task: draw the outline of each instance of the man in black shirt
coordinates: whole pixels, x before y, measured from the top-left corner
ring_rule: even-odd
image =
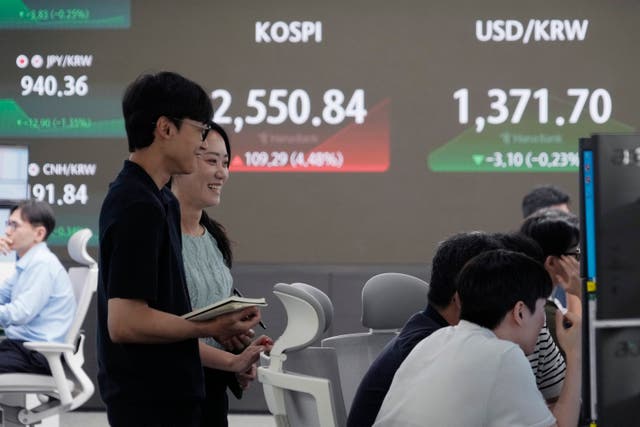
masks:
[[[100,271],[98,293],[98,377],[101,395],[106,404],[110,424],[114,426],[199,425],[200,402],[204,395],[203,376],[198,347],[198,337],[213,337],[221,342],[246,332],[260,320],[260,312],[254,307],[202,322],[186,321],[179,316],[191,311],[181,252],[180,214],[178,202],[166,186],[172,174],[188,174],[195,170],[197,158],[205,146],[209,126],[205,124],[212,117],[212,107],[206,92],[197,84],[175,73],[164,72],[153,75],[142,75],[128,87],[123,99],[123,111],[131,155],[109,189],[100,213]]]

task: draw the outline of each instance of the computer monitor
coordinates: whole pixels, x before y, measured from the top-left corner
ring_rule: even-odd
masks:
[[[14,201],[23,200],[28,198],[28,173],[29,151],[28,146],[0,145],[0,204],[10,204]]]
[[[581,213],[582,275],[585,281],[583,355],[583,408],[587,410],[584,417],[603,426],[625,426],[640,413],[640,292],[640,264],[638,260],[640,241],[637,237],[640,226],[640,135],[599,134],[580,140],[581,172]]]

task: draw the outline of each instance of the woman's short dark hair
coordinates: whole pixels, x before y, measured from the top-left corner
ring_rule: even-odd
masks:
[[[223,226],[212,218],[203,210],[200,222],[215,239],[224,259],[226,265],[230,268],[232,267],[233,259],[233,253],[230,240]],[[212,121],[207,122],[211,126],[211,130],[217,132],[222,138],[224,142],[229,160],[230,162],[231,156],[230,141],[227,133],[220,125]]]
[[[556,209],[549,208],[540,210],[526,218],[522,224],[520,231],[533,239],[540,245],[545,257],[550,256],[561,256],[577,246],[580,240],[579,220],[575,215]]]
[[[493,236],[502,243],[504,249],[525,254],[537,261],[544,264],[546,258],[539,244],[534,240],[521,232],[517,231],[515,232],[501,233],[503,232],[494,233]]]
[[[213,131],[219,134],[222,138],[224,142],[227,153],[229,159],[231,159],[231,155],[230,142],[228,135],[224,129],[218,124],[211,120],[207,122],[211,128],[211,131]]]

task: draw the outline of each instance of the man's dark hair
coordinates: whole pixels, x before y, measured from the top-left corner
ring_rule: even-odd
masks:
[[[521,226],[521,232],[535,240],[542,249],[545,259],[549,256],[561,256],[574,248],[579,244],[580,236],[579,222],[577,217],[573,214],[555,209],[543,209],[528,217],[524,221]]]
[[[492,330],[496,328],[518,301],[522,301],[533,314],[538,299],[546,299],[551,292],[553,284],[550,277],[542,264],[523,254],[505,250],[494,250],[477,255],[465,265],[458,278],[457,288],[461,303],[461,318]]]
[[[21,219],[29,223],[33,226],[44,226],[46,233],[44,238],[45,242],[54,229],[56,223],[54,213],[51,207],[45,202],[34,200],[28,200],[19,203],[11,208],[10,213],[12,213],[19,209],[20,213]]]
[[[533,213],[541,209],[557,205],[570,203],[570,199],[569,195],[557,187],[550,185],[544,185],[535,188],[525,195],[522,201],[522,208],[523,218],[527,217]]]
[[[145,74],[141,75],[127,87],[122,102],[122,107],[130,152],[147,147],[153,142],[153,135],[155,124],[161,116],[168,117],[179,130],[182,118],[187,118],[204,123],[208,122],[213,115],[213,107],[207,94],[200,85],[176,73],[170,72],[162,72],[155,74]]]
[[[539,244],[531,238],[520,232],[510,232],[506,233],[495,233],[491,235],[500,241],[504,249],[524,254],[543,264],[544,264],[546,258]]]
[[[429,292],[428,297],[429,303],[437,307],[443,308],[449,305],[456,291],[456,278],[465,263],[475,256],[483,252],[495,249],[498,249],[502,247],[498,240],[486,233],[477,232],[460,233],[452,236],[440,244],[432,261],[432,266]]]

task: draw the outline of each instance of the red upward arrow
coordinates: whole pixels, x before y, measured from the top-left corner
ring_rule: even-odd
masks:
[[[240,156],[236,155],[233,159],[230,166],[233,167],[240,167],[244,166],[244,164]]]

